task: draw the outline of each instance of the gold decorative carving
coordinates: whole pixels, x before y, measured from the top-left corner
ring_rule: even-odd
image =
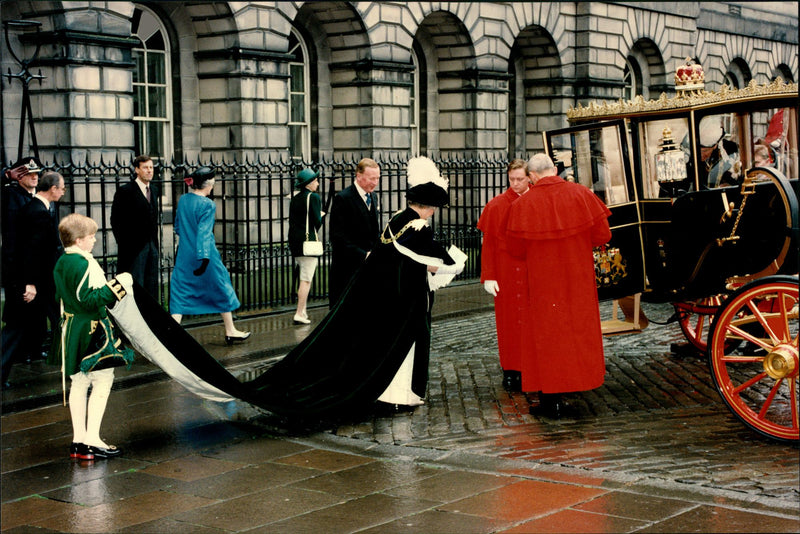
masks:
[[[629,101],[609,101],[598,103],[593,101],[586,106],[579,104],[577,108],[570,108],[567,112],[567,118],[570,122],[585,119],[598,119],[682,109],[712,104],[743,101],[771,96],[798,96],[798,83],[786,83],[779,77],[772,82],[760,85],[753,80],[745,87],[741,89],[736,89],[723,85],[719,91],[711,92],[705,90],[689,91],[681,91],[676,96],[668,98],[663,92],[657,100],[646,100],[640,95]]]

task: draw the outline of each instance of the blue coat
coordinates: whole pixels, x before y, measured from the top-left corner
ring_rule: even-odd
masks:
[[[229,312],[241,307],[227,270],[216,247],[213,230],[215,219],[216,204],[212,199],[188,192],[179,199],[175,221],[175,232],[179,235],[179,240],[175,264],[170,283],[170,313],[192,315]],[[208,259],[209,263],[205,272],[198,277],[192,272],[201,266],[202,259]]]

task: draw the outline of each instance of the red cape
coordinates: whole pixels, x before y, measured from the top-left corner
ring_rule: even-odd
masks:
[[[521,363],[523,348],[523,334],[528,295],[527,280],[524,260],[513,256],[509,252],[506,231],[507,222],[512,204],[522,197],[509,188],[506,192],[494,198],[487,203],[476,226],[484,233],[481,255],[481,281],[494,280],[498,282],[499,290],[495,300],[495,315],[500,363],[503,370],[521,371]]]
[[[525,259],[529,293],[529,305],[526,317],[524,352],[522,359],[522,387],[524,391],[541,391],[545,393],[560,393],[593,389],[602,385],[605,372],[603,345],[594,270],[593,247],[609,242],[611,235],[607,220],[610,210],[587,188],[556,177],[547,177],[540,180],[511,207],[508,223],[511,251]]]
[[[570,236],[589,229],[602,219],[606,219],[611,213],[602,201],[590,190],[582,185],[566,181],[556,175],[541,179],[521,198],[516,217],[509,221],[508,230],[513,236],[524,239],[557,239]]]

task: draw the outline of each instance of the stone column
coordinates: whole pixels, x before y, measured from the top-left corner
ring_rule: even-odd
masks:
[[[130,22],[124,15],[110,11],[82,7],[79,13],[67,12],[64,20],[77,28],[48,29],[37,34],[31,33],[23,35],[23,40],[31,47],[35,38],[42,46],[36,68],[40,67],[45,80],[31,87],[32,104],[40,151],[43,160],[65,162],[101,161],[112,163],[116,160],[126,162],[131,159],[134,145],[132,71],[134,65],[130,51],[137,41],[130,37]]]

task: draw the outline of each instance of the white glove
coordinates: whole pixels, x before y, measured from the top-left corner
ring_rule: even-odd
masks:
[[[122,286],[128,291],[130,291],[132,287],[133,283],[132,275],[127,272],[123,272],[117,274],[115,278],[119,281]]]
[[[437,269],[436,274],[452,274],[456,275],[460,274],[463,270],[466,264],[461,263],[463,264],[445,265],[439,266]]]
[[[497,280],[486,280],[483,285],[486,292],[496,297],[499,290],[499,286]]]

